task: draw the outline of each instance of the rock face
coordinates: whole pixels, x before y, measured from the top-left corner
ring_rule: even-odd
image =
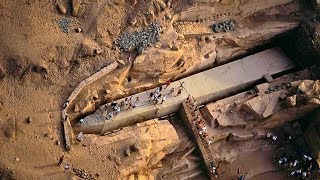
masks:
[[[211,65],[210,63],[221,63],[226,61],[232,57],[239,55],[245,52],[256,44],[263,44],[269,39],[280,33],[290,30],[298,26],[298,21],[294,21],[289,17],[300,8],[297,2],[290,0],[280,0],[282,1],[273,0],[266,3],[255,1],[244,0],[217,3],[216,1],[198,1],[194,0],[194,6],[176,15],[177,22],[173,25],[177,32],[182,34],[190,40],[196,37],[207,37],[200,41],[199,42],[202,59],[193,67],[198,70]],[[232,20],[234,31],[217,33],[209,27],[215,24],[224,22],[226,20]],[[261,20],[270,15],[274,17],[275,13],[278,18],[265,18],[268,20]],[[283,5],[287,7],[285,12],[282,8]],[[212,53],[210,58],[204,55]]]
[[[148,169],[158,163],[165,155],[170,153],[175,150],[175,149],[179,143],[179,139],[177,134],[173,126],[166,120],[162,121],[154,120],[150,120],[143,123],[138,124],[130,127],[127,127],[115,133],[106,136],[86,135],[84,142],[87,144],[92,144],[102,147],[111,145],[115,148],[119,148],[113,156],[117,156],[120,162],[121,162],[117,170],[119,174],[119,178],[124,177],[144,169]]]
[[[301,64],[306,65],[313,65],[314,63],[319,64],[318,60],[320,56],[320,26],[319,17],[315,16],[312,21],[304,21],[298,29],[296,33],[290,37],[287,38],[291,38],[296,40],[288,47],[288,51],[294,55],[295,56],[302,56],[304,60],[300,62]]]
[[[255,93],[244,92],[206,105],[201,111],[206,120],[206,124],[212,145],[208,146],[217,160],[222,161],[233,162],[239,155],[253,151],[271,148],[270,144],[263,139],[267,132],[273,131],[271,129],[277,128],[286,123],[291,122],[305,116],[314,110],[320,107],[319,95],[320,91],[319,86],[319,80],[299,80],[309,78],[312,73],[307,70],[303,70],[297,75],[291,74],[278,78],[271,82],[259,85],[254,89],[266,89],[263,87],[267,86],[267,91],[259,91]]]

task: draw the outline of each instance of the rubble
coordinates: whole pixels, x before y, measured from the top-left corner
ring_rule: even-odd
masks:
[[[152,23],[152,24],[146,27],[139,31],[136,31],[130,34],[126,33],[120,36],[115,40],[115,44],[118,46],[121,51],[129,51],[136,50],[140,51],[140,55],[148,46],[151,46],[160,40],[160,25],[157,23]]]
[[[235,28],[235,20],[230,20],[226,21],[218,23],[212,25],[211,27],[213,30],[213,31],[217,33],[222,32],[233,31]]]
[[[58,21],[59,27],[60,28],[62,32],[67,33],[69,33],[69,28],[72,21],[70,20],[72,19],[67,18],[63,18]]]
[[[73,173],[74,171],[75,175],[86,180],[95,180],[96,178],[95,179],[94,175],[87,173],[84,169],[80,169],[79,167],[79,169],[73,168]]]

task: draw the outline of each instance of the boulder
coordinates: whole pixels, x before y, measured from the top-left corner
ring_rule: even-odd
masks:
[[[67,10],[65,6],[61,3],[60,2],[57,6],[58,9],[61,14],[66,14],[67,12]]]
[[[286,92],[285,90],[280,90],[282,91],[277,91],[269,94],[265,94],[260,96],[258,96],[247,101],[243,104],[243,108],[246,110],[249,110],[249,112],[254,113],[257,117],[264,118],[268,117],[268,116],[272,115],[275,108],[278,103],[279,99],[280,96]]]

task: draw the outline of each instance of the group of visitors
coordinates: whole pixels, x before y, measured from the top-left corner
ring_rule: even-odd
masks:
[[[208,135],[207,128],[205,125],[205,123],[203,118],[199,110],[199,106],[197,106],[197,102],[189,95],[186,101],[189,105],[189,106],[192,111],[192,115],[195,116],[196,116],[193,121],[193,127],[197,130],[200,137],[205,140],[205,142],[209,145],[211,145],[212,141],[210,139]],[[198,112],[200,113],[195,113]]]
[[[310,172],[313,168],[313,164],[312,157],[304,154],[302,155],[295,155],[285,156],[285,155],[279,158],[278,163],[278,164],[284,168],[289,171],[291,176],[303,178],[303,179],[307,178],[310,174]]]
[[[165,95],[161,93],[163,89],[162,86],[160,86],[156,88],[155,91],[150,93],[149,95],[150,101],[152,101],[153,104],[159,104],[157,103],[163,104],[163,103],[166,99],[167,98],[166,95]]]
[[[276,159],[279,166],[289,172],[291,176],[300,178],[305,179],[307,179],[310,174],[311,171],[314,167],[314,162],[312,157],[303,152],[299,149],[298,149],[294,151],[286,151]],[[280,142],[277,143],[283,145],[289,143],[291,144],[292,137],[290,136],[286,136],[282,142],[282,138],[280,138]],[[271,140],[273,144],[277,141],[278,137],[270,133],[266,133],[266,138]]]

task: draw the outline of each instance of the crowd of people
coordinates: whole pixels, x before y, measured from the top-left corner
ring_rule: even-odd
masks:
[[[288,156],[279,157],[278,164],[290,172],[290,175],[296,177],[306,178],[310,175],[310,171],[313,169],[313,164],[312,157],[304,154],[303,155],[297,156],[298,155],[292,156],[294,155]]]
[[[193,121],[193,128],[197,130],[200,137],[205,140],[205,142],[209,145],[211,145],[212,141],[210,139],[208,135],[207,126],[206,128],[204,120],[199,110],[199,106],[197,106],[197,103],[195,99],[189,95],[186,101],[189,105],[190,110],[191,109],[193,117],[194,115],[195,117]]]
[[[312,157],[303,153],[298,150],[297,151],[293,153],[291,152],[290,154],[286,152],[276,159],[279,166],[281,167],[290,173],[290,176],[297,177],[304,179],[308,178],[308,177],[311,173],[311,171],[314,167],[314,162]],[[276,143],[277,139],[278,139],[277,136],[270,134],[272,133],[267,133],[265,137],[273,142],[271,143]],[[285,139],[287,143],[291,141],[293,137],[289,136],[285,138]]]

